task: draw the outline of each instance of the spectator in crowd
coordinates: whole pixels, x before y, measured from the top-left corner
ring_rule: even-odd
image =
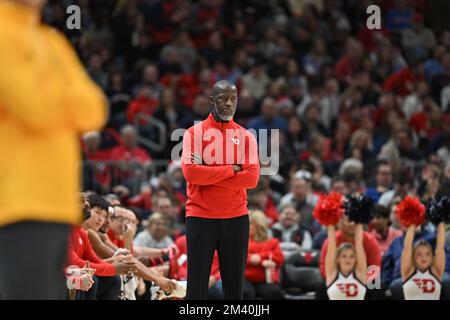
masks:
[[[247,266],[245,274],[244,291],[244,299],[249,300],[253,300],[257,297],[272,300],[282,299],[282,292],[279,284],[279,269],[283,263],[284,257],[280,247],[278,238],[270,238],[267,219],[262,211],[252,211],[250,214],[250,235],[248,253]]]
[[[436,39],[431,29],[424,27],[423,20],[423,15],[416,13],[413,17],[412,21],[413,23],[413,27],[404,29],[401,34],[402,36],[402,45],[405,50],[405,54],[407,59],[412,60],[422,59],[427,57],[430,51],[433,50],[436,44]]]
[[[115,147],[111,152],[111,158],[118,161],[126,161],[135,162],[139,163],[143,165],[148,165],[152,159],[145,149],[138,147],[138,137],[136,129],[131,125],[126,125],[121,129],[121,133],[122,145]]]
[[[136,217],[132,211],[122,207],[116,206],[114,209],[114,213],[111,220],[110,227],[107,233],[110,241],[118,248],[126,249],[136,257],[142,257],[151,258],[164,256],[168,252],[167,248],[161,249],[150,248],[139,246],[133,246],[132,242],[136,234],[136,230],[137,228],[133,220],[136,220]]]
[[[166,196],[162,197],[157,197],[154,203],[155,205],[153,209],[154,212],[158,212],[162,214],[167,220],[168,224],[168,233],[171,237],[175,239],[179,236],[185,233],[185,226],[179,213],[177,208],[174,204],[173,200]]]
[[[305,170],[300,170],[295,173],[293,178],[291,181],[291,192],[285,195],[280,201],[280,206],[283,206],[287,204],[293,204],[298,212],[300,212],[302,224],[306,227],[312,229],[317,230],[317,224],[314,224],[314,219],[312,215],[313,208],[318,200],[318,196],[314,195],[311,189],[311,184],[312,176],[310,172]]]
[[[402,198],[407,195],[408,195],[412,188],[413,188],[413,184],[407,173],[399,173],[396,178],[393,189],[385,192],[381,195],[378,201],[378,205],[379,204],[386,207],[391,207],[393,201],[396,196]]]
[[[373,187],[368,187],[365,193],[368,197],[372,198],[374,202],[378,202],[380,198],[383,194],[391,189],[393,180],[392,169],[388,162],[380,162],[377,167],[375,179],[376,185]]]
[[[251,68],[249,72],[245,74],[242,78],[243,89],[248,90],[253,99],[258,100],[262,99],[266,92],[267,87],[270,82],[270,78],[267,76],[264,63],[260,57],[257,57]]]
[[[166,248],[170,246],[174,243],[172,239],[168,236],[168,227],[167,218],[162,214],[158,212],[154,212],[147,221],[147,229],[138,233],[134,239],[134,246],[146,247],[153,248]]]
[[[102,191],[107,190],[111,187],[112,178],[110,172],[110,168],[105,162],[110,159],[110,155],[108,150],[100,150],[101,137],[100,132],[96,131],[92,131],[87,133],[83,135],[83,142],[84,148],[83,153],[85,159],[93,162],[86,165],[93,167],[94,173],[93,181],[89,183],[89,182],[84,181],[85,184],[98,186]]]
[[[155,98],[154,94],[150,88],[145,86],[140,89],[138,94],[135,99],[131,100],[128,107],[127,112],[127,119],[129,123],[135,123],[135,118],[141,114],[145,116],[152,116],[155,112],[157,108],[158,104],[158,100]],[[146,122],[143,118],[138,122],[141,124],[145,124]]]
[[[261,108],[261,116],[255,117],[248,123],[248,127],[257,131],[258,132],[262,129],[270,130],[273,129],[279,129],[287,132],[287,124],[286,120],[278,115],[278,111],[276,107],[276,102],[273,98],[267,97],[262,101]]]
[[[372,230],[371,232],[377,241],[380,249],[381,254],[382,258],[388,249],[393,240],[402,235],[401,230],[396,229],[391,226],[390,215],[390,211],[388,208],[381,205],[376,205],[375,210],[374,218],[371,222]]]
[[[290,205],[285,205],[281,211],[280,216],[280,221],[274,224],[271,229],[272,235],[280,241],[280,245],[283,252],[285,254],[294,250],[303,249],[311,249],[312,245],[312,237],[310,232],[304,227],[302,225],[300,221],[300,214],[296,210],[294,206]]]
[[[126,125],[121,130],[121,134],[122,144],[113,148],[111,151],[111,159],[118,162],[118,167],[115,174],[130,191],[133,195],[138,192],[138,183],[143,178],[136,173],[137,171],[148,168],[151,162],[151,157],[145,149],[138,146],[138,134],[134,126],[130,125]]]

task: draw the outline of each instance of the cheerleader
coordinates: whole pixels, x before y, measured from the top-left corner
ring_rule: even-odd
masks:
[[[441,291],[441,282],[445,269],[445,227],[442,221],[437,226],[436,248],[434,254],[431,245],[425,240],[420,240],[413,246],[414,235],[417,226],[413,224],[408,227],[404,241],[404,246],[401,258],[401,274],[403,282],[403,291],[405,300],[439,300]]]
[[[363,300],[366,292],[366,270],[367,264],[366,257],[363,245],[363,229],[362,224],[357,223],[355,227],[355,245],[348,243],[344,243],[337,247],[336,243],[335,228],[332,224],[327,226],[328,234],[328,246],[325,261],[325,272],[327,289],[327,293],[330,300]]]

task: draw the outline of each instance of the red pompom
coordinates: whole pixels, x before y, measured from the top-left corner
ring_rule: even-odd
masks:
[[[339,220],[340,220],[344,213],[343,203],[343,199],[342,195],[336,192],[332,192],[327,196],[321,196],[318,201],[313,211],[313,215],[316,220],[322,225],[333,225],[337,224]]]
[[[411,225],[419,226],[424,223],[426,216],[426,212],[425,207],[418,199],[414,197],[407,196],[396,206],[396,214],[398,219],[401,224],[407,227]]]

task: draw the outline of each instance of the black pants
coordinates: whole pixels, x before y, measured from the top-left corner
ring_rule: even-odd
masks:
[[[121,280],[120,276],[103,277],[99,276],[93,276],[94,283],[91,288],[87,291],[77,291],[76,300],[118,300],[121,289]]]
[[[248,249],[249,227],[249,219],[247,214],[236,218],[226,219],[208,219],[193,217],[186,218],[187,255],[188,257],[188,269],[187,290],[186,299],[191,300],[205,300],[208,296],[208,282],[211,270],[212,262],[215,250],[217,250],[219,259],[220,269],[225,300],[242,300],[243,296],[243,285]]]
[[[61,299],[61,286],[65,284],[65,278],[63,270],[67,255],[67,245],[70,226],[63,224],[28,221],[9,225],[0,228],[0,299],[15,300],[32,300],[39,299],[52,300]]]
[[[244,300],[255,300],[256,298],[260,298],[264,300],[283,300],[283,294],[281,288],[278,284],[274,283],[253,283],[245,279],[244,286]]]

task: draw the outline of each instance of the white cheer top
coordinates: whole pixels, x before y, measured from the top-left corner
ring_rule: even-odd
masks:
[[[346,276],[339,272],[335,280],[328,286],[327,291],[328,296],[330,300],[364,300],[365,295],[366,291],[366,287],[361,281],[357,279],[353,272]]]
[[[441,291],[441,281],[428,269],[423,272],[417,269],[416,269],[412,275],[403,283],[403,291],[405,300],[439,300]]]

